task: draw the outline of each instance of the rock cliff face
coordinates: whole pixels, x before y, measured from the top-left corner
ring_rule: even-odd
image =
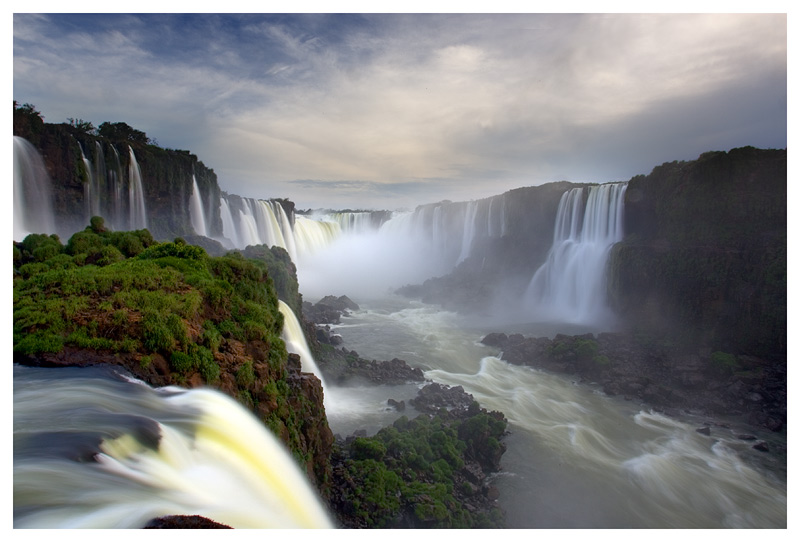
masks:
[[[240,401],[281,438],[325,496],[330,486],[333,436],[328,426],[321,383],[315,375],[301,372],[299,357],[287,353],[280,335],[283,323],[271,275],[277,274],[281,256],[268,260],[247,260],[237,253],[212,259],[201,248],[178,243],[156,243],[147,232],[104,232],[101,221],[93,221],[93,227],[74,235],[65,247],[54,237],[33,234],[15,245],[14,312],[14,361],[28,365],[59,366],[118,365],[154,386],[214,387]],[[294,277],[293,270],[283,272]]]
[[[189,199],[193,190],[193,177],[196,181],[204,203],[204,212],[211,236],[222,236],[222,226],[219,206],[220,192],[215,173],[188,151],[165,149],[137,140],[108,138],[89,134],[70,125],[45,123],[37,113],[21,108],[14,108],[14,135],[26,139],[40,151],[52,183],[53,193],[53,211],[58,234],[65,238],[84,227],[92,215],[103,216],[111,226],[114,216],[126,217],[128,212],[126,196],[129,188],[130,147],[133,151],[141,172],[148,221],[147,226],[156,239],[167,239],[195,234],[191,223]],[[86,191],[91,184],[95,190],[99,208],[92,211],[86,208]],[[134,229],[126,226],[114,228],[121,230]],[[89,168],[83,159],[84,155],[89,161]]]
[[[631,327],[640,331],[735,353],[754,355],[786,362],[786,189],[787,175],[785,150],[763,150],[747,147],[724,152],[705,153],[696,161],[667,163],[656,168],[648,175],[631,178],[626,195],[625,239],[612,249],[609,264],[609,285],[612,304]]]

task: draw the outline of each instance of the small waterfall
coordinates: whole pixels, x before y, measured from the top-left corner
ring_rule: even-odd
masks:
[[[14,366],[13,527],[22,528],[141,528],[151,519],[166,515],[200,515],[235,528],[325,528],[333,526],[305,475],[280,441],[254,416],[229,397],[211,389],[152,388],[140,382],[118,375],[110,368],[46,369]]]
[[[584,188],[575,188],[563,194],[557,212],[553,244],[546,261],[535,273],[525,294],[526,305],[539,318],[577,323],[597,323],[610,316],[606,304],[606,265],[610,247],[623,238],[623,208],[626,183],[614,183],[590,187],[585,206],[582,205]]]
[[[55,228],[51,200],[51,182],[43,161],[39,153],[33,145],[23,138],[14,135],[14,179],[13,192],[14,206],[13,210],[14,224],[13,239],[20,242],[30,233],[55,233]]]
[[[190,218],[194,229],[197,234],[203,236],[208,236],[208,232],[206,224],[204,209],[202,199],[196,179],[195,174],[192,175],[193,185],[193,190],[190,199]]]
[[[81,155],[88,178],[84,184],[84,197],[86,212],[85,220],[87,224],[92,216],[102,216],[100,208],[100,195],[99,184],[101,180],[96,176],[92,162],[86,156],[81,145],[78,145],[81,151]]]
[[[476,218],[478,210],[478,204],[474,201],[470,201],[467,205],[465,212],[462,233],[462,239],[461,252],[456,263],[460,263],[466,259],[470,254],[476,233]]]
[[[145,205],[143,185],[142,184],[141,171],[137,162],[133,149],[129,146],[130,155],[129,176],[129,228],[132,230],[143,229],[147,228],[147,219]]]
[[[282,334],[282,338],[286,344],[287,350],[300,356],[302,369],[303,371],[312,373],[318,377],[322,384],[324,390],[328,390],[321,372],[317,366],[309,348],[300,324],[296,316],[290,307],[283,301],[279,299],[279,309],[284,317],[284,325]]]

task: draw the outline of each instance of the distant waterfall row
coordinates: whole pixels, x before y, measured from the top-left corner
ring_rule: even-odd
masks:
[[[82,147],[81,154],[86,176],[84,180],[84,203],[82,211],[76,210],[75,214],[82,214],[82,224],[88,224],[91,216],[103,216],[110,227],[116,230],[133,230],[147,228],[147,217],[141,171],[132,148],[128,147],[129,163],[126,169],[122,164],[116,147],[108,146],[113,153],[112,166],[108,167],[103,147],[98,142],[88,157]],[[14,240],[21,241],[28,233],[57,233],[52,205],[52,183],[40,154],[36,148],[23,138],[14,135]]]
[[[414,212],[396,215],[382,226],[382,230],[393,234],[411,237],[429,245],[432,252],[439,255],[442,264],[446,267],[452,267],[462,262],[470,256],[476,245],[480,242],[501,237],[506,234],[506,194],[474,201],[453,203],[448,201],[418,207]]]
[[[147,217],[141,171],[132,148],[128,147],[129,163],[127,168],[123,168],[117,148],[110,146],[113,156],[112,167],[108,167],[103,146],[96,141],[91,159],[86,156],[86,151],[81,147],[82,158],[88,178],[84,184],[84,206],[85,224],[93,216],[102,216],[113,230],[134,230],[147,228]]]

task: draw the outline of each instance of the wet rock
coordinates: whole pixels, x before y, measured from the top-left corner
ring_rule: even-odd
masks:
[[[174,515],[172,516],[164,516],[150,520],[143,528],[148,529],[232,529],[232,527],[219,523],[199,515],[186,516],[182,515]]]
[[[695,431],[699,433],[708,436],[710,436],[711,432],[710,427],[706,426],[703,427],[695,429],[697,430]]]
[[[760,441],[754,445],[753,449],[763,452],[769,452],[769,448],[766,442],[762,441]]]
[[[389,406],[393,407],[396,411],[401,412],[405,411],[406,406],[404,400],[398,401],[395,400],[390,398],[387,402]]]
[[[504,333],[490,333],[484,337],[481,341],[483,345],[501,348],[505,346],[508,341],[508,336]]]
[[[416,409],[422,412],[427,412],[434,413],[441,409],[467,411],[474,400],[473,396],[465,392],[462,386],[458,386],[452,387],[434,382],[423,387],[418,393],[417,397],[409,401]]]

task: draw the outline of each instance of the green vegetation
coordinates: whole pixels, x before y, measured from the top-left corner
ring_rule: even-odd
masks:
[[[460,472],[468,461],[495,464],[502,452],[499,440],[506,427],[506,421],[494,417],[474,404],[469,416],[462,419],[453,417],[444,411],[432,417],[422,415],[410,421],[404,416],[372,437],[359,437],[352,440],[346,448],[342,486],[346,488],[341,497],[341,513],[353,518],[359,526],[374,527],[495,528],[503,526],[504,519],[499,508],[488,512],[475,512],[464,506],[464,500],[482,491]]]
[[[220,369],[214,358],[224,339],[257,340],[267,344],[270,361],[277,369],[286,358],[285,346],[280,338],[282,319],[272,281],[263,264],[244,260],[238,253],[212,259],[199,247],[189,245],[177,238],[175,242],[156,243],[147,230],[128,232],[108,232],[102,218],[93,216],[90,226],[72,236],[64,247],[56,235],[31,234],[14,246],[14,353],[27,356],[59,352],[66,346],[140,355],[142,367],[149,366],[155,353],[167,359],[171,370],[185,377],[197,371],[208,384],[219,379]],[[249,383],[254,381],[251,365]]]

